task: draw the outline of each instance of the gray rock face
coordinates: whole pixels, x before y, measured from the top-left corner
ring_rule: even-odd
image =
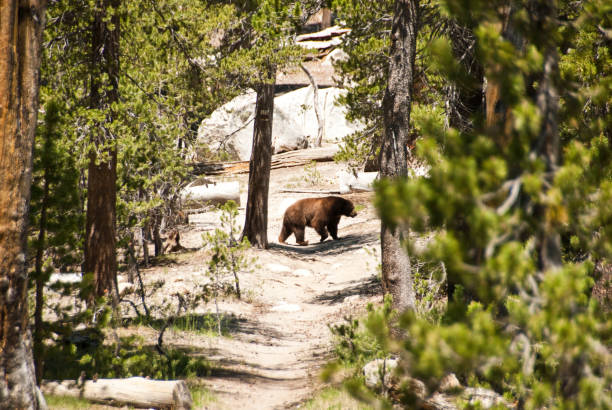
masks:
[[[469,387],[464,390],[462,397],[467,400],[472,405],[480,404],[481,408],[488,409],[493,407],[502,405],[507,408],[514,408],[514,406],[509,403],[507,403],[503,397],[494,391],[482,388],[475,388]]]
[[[450,373],[443,378],[440,383],[439,390],[442,392],[447,392],[461,389],[463,388],[459,381],[454,373]]]
[[[237,97],[217,110],[208,118],[201,123],[198,133],[198,142],[208,145],[212,151],[226,151],[237,160],[249,160],[251,154],[256,94],[253,90],[243,95]],[[305,87],[276,97],[274,105],[273,130],[273,144],[275,153],[305,148],[312,145],[317,136],[318,124],[315,113],[313,96],[314,92],[312,87]],[[343,91],[337,88],[319,89],[319,106],[324,122],[324,142],[340,142],[344,136],[362,128],[360,124],[350,123],[345,118],[346,109],[337,105],[336,101]]]
[[[511,409],[516,408],[515,404],[509,403],[500,395],[494,391],[482,388],[463,387],[455,375],[450,373],[442,379],[438,391],[429,396],[425,384],[420,380],[403,375],[401,388],[411,392],[422,402],[420,408],[435,410],[455,410],[459,408],[458,401],[462,400],[472,405],[487,409],[500,406]],[[376,359],[366,364],[362,369],[367,387],[379,391],[383,385],[390,390],[395,390],[400,387],[400,381],[396,375],[395,370],[399,364],[397,359]]]
[[[366,386],[373,388],[379,387],[383,384],[388,385],[392,382],[393,372],[398,365],[397,359],[376,359],[366,364],[363,368]]]

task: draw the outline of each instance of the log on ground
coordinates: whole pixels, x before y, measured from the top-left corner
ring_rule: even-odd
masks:
[[[240,205],[240,193],[239,184],[236,180],[230,182],[222,182],[195,186],[189,185],[181,191],[181,197],[184,204],[188,207],[197,207],[208,204],[213,205],[222,204],[232,199],[238,205]]]
[[[55,381],[42,381],[41,386],[42,394],[49,395],[66,396],[83,398],[94,402],[126,404],[142,408],[156,408],[191,409],[193,405],[191,395],[187,386],[183,380],[163,381],[146,379],[141,377],[132,377],[125,379],[99,379],[95,381],[89,380],[79,383],[73,380]]]
[[[272,156],[271,169],[276,169],[288,167],[304,166],[313,161],[320,162],[328,162],[333,161],[334,156],[339,150],[337,145],[328,146],[309,149],[292,151],[278,154]],[[235,162],[211,163],[198,163],[192,164],[194,175],[221,175],[249,173],[249,161],[233,161]]]

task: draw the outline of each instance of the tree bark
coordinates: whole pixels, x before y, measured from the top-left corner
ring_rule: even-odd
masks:
[[[251,157],[249,165],[249,181],[245,223],[242,237],[247,237],[252,246],[264,249],[268,248],[267,232],[269,183],[272,153],[272,128],[274,104],[274,91],[276,72],[275,67],[268,67],[266,81],[261,84],[257,93],[255,123]]]
[[[407,147],[412,143],[410,129],[410,119],[416,52],[416,39],[418,27],[418,0],[396,0],[391,36],[390,62],[388,83],[383,99],[384,133],[380,156],[380,177],[397,179],[407,177]],[[393,298],[393,307],[401,312],[407,309],[413,309],[415,304],[415,294],[409,256],[402,246],[403,234],[398,228],[394,229],[381,222],[381,246],[383,289],[386,294],[391,294]]]
[[[114,145],[114,138],[107,124],[99,124],[92,130],[91,139],[94,147],[91,151],[89,161],[88,188],[86,226],[85,262],[84,269],[86,273],[94,273],[94,294],[89,297],[98,297],[108,294],[112,296],[117,272],[116,249],[116,168],[117,154]],[[106,112],[106,123],[112,122],[115,118],[111,106],[119,101],[118,87],[119,69],[119,17],[118,10],[121,0],[97,0],[92,31],[92,69],[90,97],[90,108]],[[110,84],[102,84],[99,79],[104,75],[108,76]],[[113,14],[108,22],[106,12],[112,8]]]
[[[27,294],[28,276],[26,262],[26,240],[32,172],[32,151],[38,112],[38,87],[42,32],[44,25],[46,0],[0,0],[0,353],[0,409],[35,409],[46,408],[46,403],[37,387],[32,352],[32,340],[28,325],[28,311]]]
[[[559,58],[556,44],[551,40],[552,36],[543,36],[543,52],[544,56],[543,69],[537,93],[536,102],[541,119],[540,131],[535,151],[545,161],[549,177],[547,182],[552,183],[559,165],[560,145],[558,126],[559,94],[557,87],[559,71],[558,64]],[[544,214],[545,210],[539,205],[536,209],[536,216],[540,216],[541,226],[538,233],[539,265],[540,270],[556,269],[562,266],[562,255],[560,234],[556,223],[550,221]],[[543,33],[554,33],[557,29],[556,18],[557,14],[554,1],[548,0],[534,3],[534,15],[541,27]]]
[[[331,13],[331,9],[327,8],[322,8],[321,11],[321,30],[331,27],[331,22],[332,18]]]

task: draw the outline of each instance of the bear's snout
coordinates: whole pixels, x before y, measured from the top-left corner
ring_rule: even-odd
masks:
[[[352,210],[349,216],[351,217],[355,217],[357,214],[355,210]]]

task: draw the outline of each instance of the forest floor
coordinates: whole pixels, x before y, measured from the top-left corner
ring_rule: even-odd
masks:
[[[256,260],[252,272],[240,274],[241,299],[227,298],[219,303],[220,312],[228,319],[224,337],[170,329],[164,337],[165,345],[174,348],[183,348],[210,361],[213,368],[211,375],[200,380],[215,398],[204,408],[225,409],[277,409],[296,408],[321,388],[320,373],[323,367],[332,357],[333,337],[328,325],[342,322],[345,317],[363,315],[367,303],[380,303],[382,299],[380,283],[377,277],[380,247],[379,236],[380,223],[372,203],[372,193],[355,193],[342,196],[355,203],[358,214],[355,218],[342,217],[339,227],[339,241],[328,239],[321,244],[315,230],[307,228],[306,238],[311,244],[307,246],[295,246],[295,237],[290,237],[287,244],[279,244],[277,240],[285,209],[297,199],[320,195],[280,192],[284,189],[301,189],[322,190],[337,189],[336,174],[344,166],[330,162],[317,164],[315,168],[296,167],[272,170],[269,195],[268,232],[269,250],[250,249],[247,254]],[[203,248],[202,234],[220,227],[220,211],[212,210],[206,213],[189,215],[189,224],[180,230],[181,244],[189,249],[170,258],[168,263],[141,270],[145,281],[165,280],[163,295],[190,290],[206,276],[209,255]],[[248,173],[222,179],[240,181],[241,197],[239,224],[244,223]],[[197,313],[215,313],[215,304],[210,302]],[[154,342],[158,332],[151,330],[140,335]]]

